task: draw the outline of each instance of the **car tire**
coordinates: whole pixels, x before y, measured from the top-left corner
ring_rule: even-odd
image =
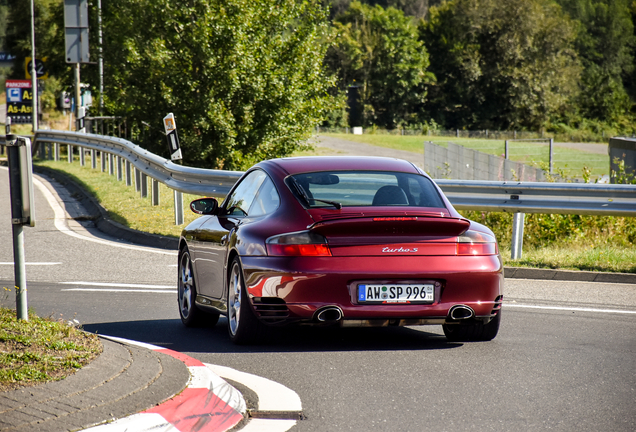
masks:
[[[197,288],[193,270],[191,257],[188,248],[184,247],[179,254],[178,277],[178,304],[180,317],[184,325],[188,327],[213,326],[218,322],[220,313],[208,313],[198,309],[195,304],[195,300],[197,296]]]
[[[494,339],[497,335],[499,330],[501,318],[501,309],[493,319],[485,325],[480,321],[468,323],[442,325],[444,333],[449,341],[456,342],[487,341]]]
[[[249,303],[249,299],[247,294],[241,265],[238,257],[235,257],[231,265],[227,285],[227,310],[228,332],[232,342],[239,345],[249,344],[264,340],[267,335],[267,329],[265,325],[261,323],[255,315]]]

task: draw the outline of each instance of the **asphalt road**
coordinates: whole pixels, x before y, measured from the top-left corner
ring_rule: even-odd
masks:
[[[37,226],[25,229],[29,304],[40,314],[79,320],[87,330],[147,342],[184,352],[205,362],[227,366],[277,381],[300,394],[306,418],[293,431],[482,431],[486,430],[635,431],[636,423],[636,285],[506,280],[502,328],[496,340],[486,343],[447,343],[439,326],[383,329],[326,329],[302,328],[279,333],[274,341],[262,346],[234,347],[228,339],[223,318],[215,328],[187,329],[181,326],[176,305],[176,255],[146,248],[132,249],[121,243],[111,244],[91,237],[91,232],[76,224],[73,234],[58,231],[54,212],[36,187]],[[12,256],[7,171],[0,168],[0,287],[12,288],[13,278]],[[14,294],[1,290],[0,303],[12,304]]]

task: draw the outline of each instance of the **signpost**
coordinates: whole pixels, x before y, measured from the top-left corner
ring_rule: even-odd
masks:
[[[33,183],[31,151],[31,143],[30,139],[7,133],[6,139],[10,184],[11,210],[11,217],[13,237],[14,271],[16,291],[16,305],[17,319],[28,320],[27,289],[25,262],[23,225],[35,226],[35,217]]]
[[[75,63],[75,82],[76,118],[80,119],[79,110],[81,97],[80,84],[80,63],[90,63],[89,51],[88,24],[88,4],[87,0],[64,0],[65,43],[66,49],[66,63]]]

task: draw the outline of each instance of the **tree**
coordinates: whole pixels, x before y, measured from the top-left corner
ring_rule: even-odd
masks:
[[[634,71],[636,37],[630,4],[634,0],[556,0],[573,19],[577,20],[576,48],[583,65],[582,91],[577,103],[584,116],[604,121],[616,122],[630,110],[632,103],[624,87],[631,82]],[[634,10],[636,13],[636,3],[632,3]]]
[[[373,124],[389,128],[417,120],[417,107],[423,103],[426,95],[424,85],[432,80],[432,75],[425,71],[429,65],[428,56],[422,42],[417,40],[417,29],[410,19],[397,9],[390,7],[386,10],[379,6],[372,7],[358,2],[352,2],[348,10],[334,21],[336,41],[327,54],[327,65],[338,78],[338,88],[345,92],[349,86],[355,84],[360,86],[360,97],[364,107],[365,125]]]
[[[177,4],[169,0],[119,0],[108,2],[104,12],[105,56],[107,89],[105,93],[107,106],[112,113],[125,116],[141,129],[148,123],[154,127],[147,131],[143,145],[151,151],[166,155],[165,139],[161,133],[161,118],[171,111],[175,114],[186,163],[209,168],[243,169],[262,159],[287,155],[309,136],[311,128],[319,122],[329,101],[327,90],[330,81],[323,72],[322,63],[326,47],[324,43],[328,30],[325,12],[316,1],[222,0],[191,0]]]
[[[580,73],[580,67],[574,47],[575,26],[559,7],[549,0],[454,0],[429,9],[429,19],[420,23],[420,35],[430,53],[432,71],[437,78],[437,84],[431,87],[429,110],[431,117],[447,128],[488,128],[493,129],[540,128],[568,107],[567,102],[576,94]]]

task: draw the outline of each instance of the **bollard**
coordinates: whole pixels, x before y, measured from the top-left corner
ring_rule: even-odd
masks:
[[[183,196],[181,192],[174,190],[174,209],[175,221],[175,225],[181,225],[184,223],[183,202]]]
[[[525,213],[515,213],[513,216],[513,226],[511,252],[511,259],[516,260],[522,258],[523,238]]]

